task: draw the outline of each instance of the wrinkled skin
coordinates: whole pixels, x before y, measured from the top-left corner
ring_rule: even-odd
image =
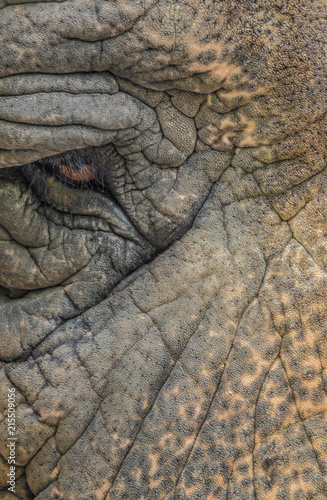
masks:
[[[326,331],[327,259],[326,91],[327,7],[325,0],[185,0],[97,0],[35,1],[0,0],[0,322],[1,342],[0,499],[78,499],[316,499],[327,499],[327,340]],[[62,183],[48,166],[73,159],[100,169],[106,189],[86,185],[81,189]],[[8,458],[6,413],[8,386],[17,388],[16,496],[7,491]]]

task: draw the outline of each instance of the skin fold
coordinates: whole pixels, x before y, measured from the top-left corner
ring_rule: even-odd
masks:
[[[0,499],[127,500],[149,499],[290,500],[327,499],[327,176],[326,171],[327,89],[327,5],[325,0],[56,0],[0,0]],[[8,492],[7,401],[8,387],[16,390],[16,493]]]

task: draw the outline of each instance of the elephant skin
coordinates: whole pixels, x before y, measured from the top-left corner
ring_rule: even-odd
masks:
[[[327,499],[327,141],[327,4],[325,0],[93,0],[0,0],[0,499],[127,500],[131,499],[318,500]],[[15,390],[15,489],[8,490],[8,390]]]

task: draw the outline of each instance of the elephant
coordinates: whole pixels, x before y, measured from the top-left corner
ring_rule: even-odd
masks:
[[[327,499],[327,147],[326,142],[327,120],[327,2],[321,0],[0,0],[0,407],[0,499],[118,500],[159,499],[294,500]]]

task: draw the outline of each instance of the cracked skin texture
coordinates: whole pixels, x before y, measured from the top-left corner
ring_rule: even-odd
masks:
[[[319,500],[327,498],[327,345],[326,337],[327,267],[326,79],[327,7],[325,0],[174,1],[170,0],[50,1],[0,0],[0,359],[0,499],[109,500],[138,499]],[[71,160],[77,157],[101,166],[108,190],[70,189],[39,165],[47,157]],[[7,491],[6,407],[8,387],[16,387],[17,408],[16,495]]]

